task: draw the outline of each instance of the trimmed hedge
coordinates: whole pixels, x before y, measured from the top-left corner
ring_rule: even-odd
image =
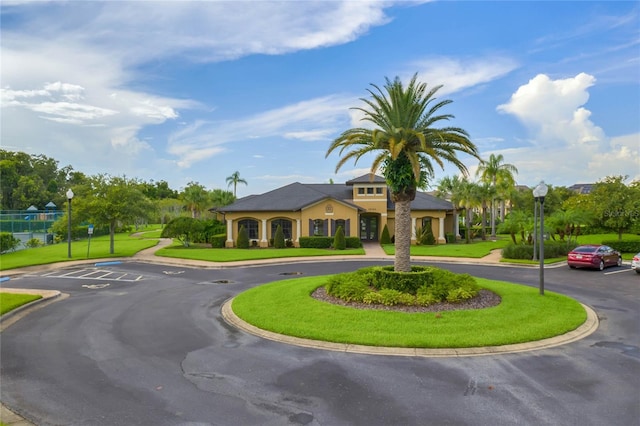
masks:
[[[614,249],[621,252],[628,253],[640,253],[640,240],[607,240],[602,242],[602,244],[609,246]]]
[[[311,237],[299,237],[299,243],[301,248],[323,248],[328,249],[332,247],[334,241],[334,237],[313,236]],[[345,237],[346,248],[358,248],[362,247],[362,243],[358,237]]]
[[[529,260],[533,259],[533,245],[525,244],[512,244],[512,243],[503,248],[502,257],[508,259],[518,259]],[[545,258],[552,258],[565,256],[578,245],[573,242],[560,242],[544,241],[544,254]],[[535,250],[539,250],[538,245]]]
[[[225,246],[226,241],[227,237],[226,234],[219,234],[215,235],[212,235],[210,238],[211,247],[214,248],[224,248]]]
[[[408,305],[426,306],[435,303],[447,301],[453,303],[459,302],[476,296],[480,288],[473,277],[468,274],[457,274],[450,271],[433,267],[412,267],[412,273],[396,273],[392,267],[383,267],[377,266],[364,268],[355,271],[331,276],[324,287],[328,294],[349,302],[360,302],[368,304],[381,304],[390,306],[399,304]]]

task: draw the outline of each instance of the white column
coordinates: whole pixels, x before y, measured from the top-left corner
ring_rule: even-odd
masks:
[[[227,222],[227,240],[225,241],[233,243],[234,239],[233,238],[233,221],[229,219],[225,222]]]
[[[263,243],[268,242],[267,237],[267,219],[263,219],[262,222],[262,241]]]
[[[453,216],[454,220],[454,233],[456,240],[461,238],[459,231],[459,216],[457,212],[456,210],[456,212]]]
[[[443,216],[438,218],[439,222],[439,230],[438,243],[446,243],[446,239],[444,235],[445,234],[444,225],[444,220]]]
[[[295,242],[299,242],[299,240],[301,232],[301,221],[300,219],[296,219],[296,238]]]
[[[416,218],[414,217],[411,218],[412,227],[411,236],[411,240],[414,241],[416,240]]]

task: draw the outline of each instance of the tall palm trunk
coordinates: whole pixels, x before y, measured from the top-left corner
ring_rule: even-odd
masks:
[[[395,249],[394,270],[400,272],[411,272],[410,257],[410,251],[412,231],[411,216],[411,211],[410,209],[411,199],[403,199],[395,201]]]

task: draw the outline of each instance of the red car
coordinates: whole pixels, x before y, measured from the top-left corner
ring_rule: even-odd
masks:
[[[602,270],[608,266],[622,266],[622,258],[620,252],[617,251],[608,246],[602,245],[583,245],[577,247],[568,254],[567,263],[571,269],[582,267],[587,268],[592,268]]]

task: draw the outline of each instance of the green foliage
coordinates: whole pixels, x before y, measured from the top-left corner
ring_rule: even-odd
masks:
[[[382,231],[380,239],[380,244],[383,245],[387,244],[391,244],[391,239],[389,231],[387,224],[386,223]]]
[[[436,241],[430,225],[424,228],[416,227],[416,245],[435,245]]]
[[[176,238],[182,243],[184,247],[189,247],[196,235],[202,233],[204,226],[203,222],[196,219],[185,217],[179,217],[170,221],[163,229],[161,235],[162,238]]]
[[[13,251],[20,246],[20,240],[14,237],[12,233],[2,232],[0,234],[0,253],[5,253],[11,251]]]
[[[573,241],[562,242],[544,241],[544,254],[545,258],[565,257],[571,250],[578,245]],[[510,244],[503,248],[502,256],[506,259],[520,259],[529,260],[533,259],[533,245],[525,244]],[[539,250],[538,246],[536,249]]]
[[[326,294],[339,298],[348,302],[362,302],[366,293],[370,292],[370,288],[365,278],[356,272],[335,275],[329,278],[325,286]]]
[[[390,266],[385,266],[372,269],[375,275],[373,285],[377,289],[381,289],[385,288],[397,290],[401,292],[415,295],[418,288],[429,282],[432,271],[430,267],[412,266],[410,272],[400,272],[394,271],[394,268]]]
[[[250,247],[250,243],[248,233],[245,227],[241,226],[239,230],[236,242],[236,247],[240,249],[247,249]]]
[[[381,304],[386,306],[403,305],[413,305],[415,302],[415,297],[409,294],[401,292],[396,289],[381,289],[378,293],[381,300]]]
[[[326,249],[330,248],[333,242],[333,237],[310,236],[312,237],[299,237],[299,243],[301,248],[326,248]]]
[[[346,241],[344,233],[342,226],[339,226],[336,231],[335,236],[334,234],[333,248],[337,250],[342,250],[346,249]]]
[[[40,239],[36,238],[30,238],[25,244],[26,247],[29,248],[36,248],[42,245],[42,241]]]
[[[472,298],[476,295],[465,288],[459,287],[460,288],[451,289],[448,293],[446,298],[447,302],[452,303],[458,303],[468,299]]]
[[[623,253],[640,253],[640,240],[606,240],[601,243],[608,246],[609,246]]]
[[[227,238],[227,234],[216,234],[218,235],[213,235],[209,237],[209,241],[211,245],[212,248],[224,248],[226,243]]]
[[[285,240],[283,231],[282,227],[279,223],[278,225],[273,239],[273,244],[274,248],[279,249],[285,248]]]
[[[604,228],[618,233],[620,240],[623,233],[635,227],[640,221],[640,183],[635,183],[631,185],[625,185],[626,176],[609,176],[596,184],[590,195],[594,202],[598,219],[598,223]]]

